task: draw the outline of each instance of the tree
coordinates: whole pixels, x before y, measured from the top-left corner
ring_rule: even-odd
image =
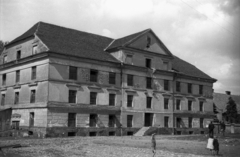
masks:
[[[238,114],[237,113],[237,107],[235,101],[231,98],[233,97],[229,97],[229,100],[227,104],[228,104],[226,107],[226,111],[227,109],[226,114],[226,115],[228,118],[230,123],[236,122]]]

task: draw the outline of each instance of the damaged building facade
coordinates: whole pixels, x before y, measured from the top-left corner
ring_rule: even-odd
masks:
[[[5,122],[8,120],[12,128],[29,131],[50,137],[57,136],[114,136],[140,134],[144,135],[148,132],[156,132],[160,134],[183,134],[202,133],[206,131],[206,126],[213,117],[212,87],[215,80],[190,64],[173,55],[150,28],[146,30],[117,39],[113,39],[97,35],[66,28],[42,22],[39,22],[23,34],[6,45],[0,59],[0,114],[0,131],[4,131]],[[6,112],[11,108],[11,117],[6,118]]]

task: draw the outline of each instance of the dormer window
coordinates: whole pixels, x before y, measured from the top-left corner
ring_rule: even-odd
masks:
[[[130,55],[127,55],[126,58],[125,62],[127,63],[125,64],[132,64],[133,62],[132,61],[132,57],[134,56]]]
[[[37,45],[34,45],[32,49],[32,54],[34,54],[32,55],[37,54]]]
[[[149,68],[151,68],[151,59],[146,58],[145,63],[146,63],[146,67]]]

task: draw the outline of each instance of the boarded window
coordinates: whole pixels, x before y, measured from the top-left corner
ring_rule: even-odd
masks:
[[[36,91],[35,90],[31,90],[30,103],[35,103]]]
[[[132,107],[133,99],[133,95],[127,95],[127,107]]]
[[[145,63],[147,65],[144,65],[148,68],[151,68],[151,59],[146,58]]]
[[[178,99],[176,101],[176,110],[181,110],[181,101],[182,100]]]
[[[108,126],[111,127],[115,127],[115,122],[116,124],[115,120],[116,122],[115,115],[109,115],[109,122]]]
[[[164,109],[168,109],[169,107],[168,108],[169,99],[168,98],[164,98]]]
[[[97,82],[98,78],[98,71],[96,70],[90,70],[90,81],[93,82]]]
[[[116,73],[114,73],[110,72],[109,75],[109,84],[115,84],[116,82]]]
[[[6,80],[7,76],[8,75],[4,74],[2,76],[2,85],[6,85]]]
[[[109,106],[115,106],[115,96],[117,95],[113,94],[109,94]]]
[[[20,79],[20,71],[18,69],[16,72],[16,81],[15,79],[16,83],[19,83]]]
[[[32,127],[34,126],[34,116],[35,116],[34,112],[30,112],[29,117],[29,126]]]
[[[76,99],[77,91],[75,90],[69,90],[69,103],[76,103]]]
[[[192,111],[192,101],[190,100],[188,100],[188,111]]]
[[[168,125],[169,121],[169,117],[166,117],[165,115],[164,120],[164,127],[168,128],[169,127],[169,123]]]
[[[132,127],[133,125],[133,115],[127,115],[127,127]]]
[[[34,80],[36,79],[36,74],[37,76],[36,70],[36,66],[35,66],[33,67],[32,68],[31,79]]]
[[[5,104],[5,94],[2,94],[1,97],[1,106],[4,106]]]
[[[133,75],[127,75],[127,85],[129,86],[133,86]]]
[[[164,90],[168,91],[169,89],[169,80],[164,80]]]
[[[148,77],[146,79],[146,88],[148,89],[152,89],[152,78]]]
[[[73,80],[77,80],[77,67],[70,66],[69,69],[69,79]]]
[[[90,118],[90,122],[89,126],[92,127],[96,127],[97,125],[97,115],[95,114],[90,114],[89,120]]]
[[[188,93],[192,93],[192,84],[188,83]]]
[[[134,62],[132,60],[133,56],[131,55],[127,55],[126,58],[125,62],[127,63],[125,64],[132,64]]]
[[[199,101],[199,111],[201,111],[202,113],[203,109],[203,101]]]
[[[17,50],[16,59],[17,60],[19,60],[21,57],[21,50],[19,50],[18,52]]]
[[[181,91],[181,85],[179,81],[177,81],[176,84],[176,91],[179,92]]]
[[[15,92],[15,95],[14,104],[18,104],[19,102],[19,92]]]
[[[76,127],[76,113],[68,113],[68,127]]]
[[[97,93],[95,92],[90,92],[90,104],[92,105],[96,105],[97,95]]]
[[[147,97],[146,102],[147,105],[146,106],[147,108],[151,108],[152,98],[153,97]]]

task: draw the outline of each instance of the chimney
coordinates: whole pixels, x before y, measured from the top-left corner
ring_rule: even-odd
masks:
[[[226,91],[227,96],[228,95],[231,95],[231,92],[230,91]]]

